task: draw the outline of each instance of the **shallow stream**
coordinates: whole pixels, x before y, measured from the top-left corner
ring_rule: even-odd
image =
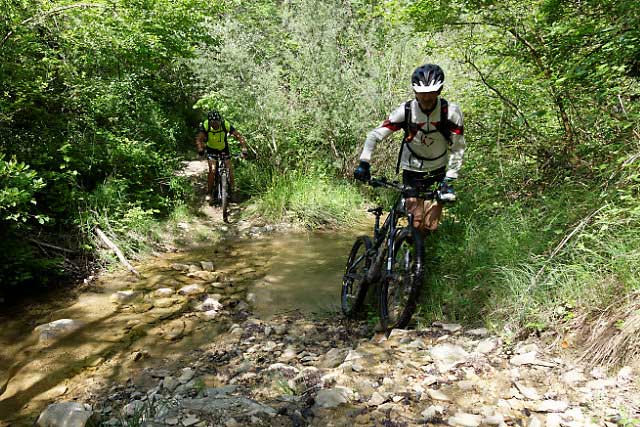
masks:
[[[326,232],[267,236],[256,240],[236,242],[150,258],[136,267],[141,274],[141,279],[124,272],[104,274],[76,296],[66,291],[51,294],[50,300],[12,309],[11,313],[0,313],[0,426],[26,423],[52,400],[69,400],[76,396],[82,396],[87,389],[107,388],[111,382],[125,381],[144,368],[177,362],[187,354],[215,341],[215,336],[226,329],[226,323],[206,313],[202,307],[210,296],[227,306],[242,304],[248,300],[254,317],[266,319],[274,315],[298,311],[310,317],[335,315],[339,310],[340,283],[347,255],[356,232],[339,234]],[[77,329],[62,338],[52,338],[34,331],[35,327],[62,319],[72,319]],[[203,291],[184,296],[185,287],[199,285]]]

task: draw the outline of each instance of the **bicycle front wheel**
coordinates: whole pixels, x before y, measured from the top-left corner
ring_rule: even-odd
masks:
[[[380,291],[380,314],[382,327],[387,331],[396,328],[404,328],[408,324],[415,309],[424,274],[424,264],[423,241],[417,230],[413,227],[404,227],[397,232],[393,242],[392,252],[393,256],[390,272],[384,279]]]
[[[345,273],[343,279],[341,297],[341,306],[343,314],[348,317],[353,318],[361,311],[368,287],[368,283],[366,279],[367,272],[371,265],[371,260],[368,256],[368,252],[372,247],[371,239],[367,236],[359,236],[353,245],[349,256]]]
[[[228,215],[229,193],[229,184],[228,177],[225,173],[221,177],[221,193],[220,191],[222,213],[224,222],[228,222]]]

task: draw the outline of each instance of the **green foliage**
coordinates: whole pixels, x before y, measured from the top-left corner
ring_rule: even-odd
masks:
[[[32,218],[42,225],[47,221],[47,217],[42,215],[32,215],[32,207],[37,204],[33,194],[43,188],[45,184],[41,178],[37,178],[37,173],[29,168],[25,163],[18,162],[14,157],[7,161],[4,154],[0,152],[0,221],[5,227],[18,228]]]
[[[51,235],[83,232],[88,238],[94,225],[110,226],[115,234],[128,235],[131,228],[148,223],[154,215],[168,212],[177,200],[184,197],[185,186],[172,177],[177,164],[176,151],[188,132],[187,121],[195,79],[186,62],[195,55],[195,46],[200,43],[216,44],[207,32],[209,16],[221,10],[220,3],[195,0],[125,1],[82,3],[34,0],[10,1],[2,0],[0,10],[0,76],[0,138],[3,142],[0,179],[0,222],[32,232]],[[15,281],[8,268],[3,270],[0,281]]]
[[[356,215],[363,202],[362,197],[347,184],[336,180],[317,170],[311,169],[307,171],[291,171],[283,176],[273,176],[271,184],[267,186],[265,194],[253,196],[256,199],[251,211],[270,221],[281,221],[286,220],[294,222],[309,228],[330,227],[343,227],[353,224]]]

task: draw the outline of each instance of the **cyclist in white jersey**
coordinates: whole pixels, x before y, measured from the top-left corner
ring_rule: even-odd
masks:
[[[419,67],[413,72],[411,80],[415,98],[401,105],[390,114],[387,120],[367,135],[360,158],[360,163],[354,173],[356,179],[366,181],[370,179],[370,160],[377,143],[387,138],[396,131],[403,129],[405,133],[397,164],[403,171],[403,183],[421,191],[437,183],[443,201],[454,201],[456,196],[452,183],[457,177],[463,161],[463,157],[466,146],[463,129],[463,117],[459,106],[440,97],[445,78],[443,70],[436,64],[426,64]]]

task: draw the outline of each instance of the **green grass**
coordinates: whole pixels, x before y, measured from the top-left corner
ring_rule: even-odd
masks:
[[[509,330],[542,330],[570,320],[579,312],[602,308],[620,296],[640,287],[640,205],[613,202],[603,206],[595,192],[586,191],[583,187],[548,190],[525,203],[483,203],[483,195],[463,196],[458,206],[454,207],[436,235],[429,238],[426,246],[428,269],[420,312],[421,318],[429,320],[441,319],[501,327],[507,325]],[[581,227],[582,220],[601,206],[602,210]],[[562,239],[575,231],[570,239],[559,248]]]
[[[290,171],[282,175],[273,175],[264,192],[253,197],[253,204],[249,210],[249,215],[259,216],[270,222],[292,222],[307,228],[338,227],[351,225],[361,212],[359,210],[363,204],[364,200],[360,193],[353,186],[315,171]]]

